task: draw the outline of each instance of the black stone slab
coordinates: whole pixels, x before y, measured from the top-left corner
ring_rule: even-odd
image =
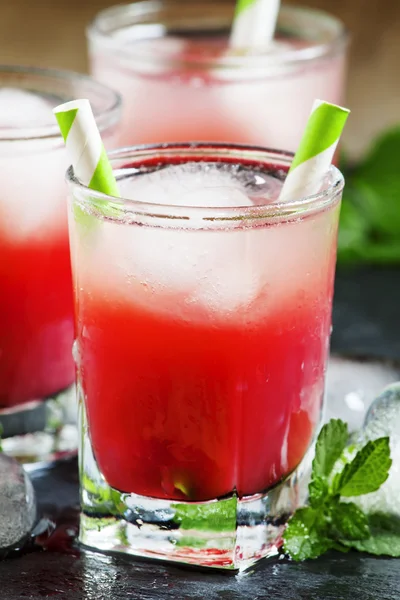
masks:
[[[365,268],[359,269],[339,269],[336,278],[333,318],[333,330],[331,344],[332,350],[337,353],[351,355],[393,359],[400,360],[400,269],[392,268]]]

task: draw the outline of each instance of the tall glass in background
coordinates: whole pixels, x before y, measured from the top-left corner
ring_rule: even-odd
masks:
[[[0,380],[0,426],[2,430],[3,450],[25,462],[37,463],[63,456],[77,450],[76,407],[72,386],[75,378],[72,354],[73,332],[73,308],[64,175],[68,162],[64,144],[51,109],[59,103],[78,97],[90,98],[103,137],[108,146],[115,145],[116,128],[120,114],[120,99],[116,93],[88,77],[66,72],[0,65]]]
[[[229,33],[233,17],[233,3],[208,0],[195,1],[161,0],[113,7],[100,12],[87,30],[92,75],[122,93],[123,99],[123,144],[155,143],[181,141],[220,141],[262,145],[296,151],[313,102],[317,97],[340,105],[343,101],[347,42],[347,34],[341,22],[324,12],[284,5],[280,12],[275,40],[266,52],[240,55],[228,52]]]
[[[298,503],[302,463],[320,421],[330,330],[338,219],[343,183],[342,175],[332,166],[319,195],[280,203],[279,190],[292,158],[290,154],[250,147],[219,144],[176,144],[118,151],[110,155],[122,196],[136,200],[112,198],[84,187],[69,169],[70,205],[70,230],[77,323],[76,357],[82,433],[80,465],[82,511],[80,529],[80,542],[92,548],[206,566],[241,569],[278,550],[285,521]]]

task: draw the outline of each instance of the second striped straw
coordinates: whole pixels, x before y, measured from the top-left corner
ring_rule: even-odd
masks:
[[[79,99],[58,106],[53,110],[59,125],[76,178],[82,183],[92,189],[113,196],[119,197],[119,190],[103,143],[88,99]]]
[[[314,104],[302,138],[292,163],[280,195],[280,201],[288,201],[312,195],[318,193],[331,164],[341,135],[350,112],[348,109],[316,99]]]
[[[230,41],[230,47],[238,50],[242,49],[261,50],[267,48],[271,42],[274,36],[280,5],[280,0],[237,0],[234,20],[232,26]]]

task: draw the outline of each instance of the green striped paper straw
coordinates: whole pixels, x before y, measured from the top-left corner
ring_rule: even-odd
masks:
[[[329,169],[341,135],[350,112],[348,109],[319,100],[315,100],[314,104],[302,138],[288,173],[279,198],[282,201],[299,199],[316,193],[320,190],[323,179]]]
[[[79,99],[58,106],[52,110],[57,120],[74,170],[74,174],[81,183],[89,188],[108,195],[119,197],[118,187],[106,151],[96,124],[89,100],[85,99]]]
[[[268,47],[274,36],[280,5],[280,0],[237,0],[235,14],[230,39],[230,47],[237,49],[262,49]]]

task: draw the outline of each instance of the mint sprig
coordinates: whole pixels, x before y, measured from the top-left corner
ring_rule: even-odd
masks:
[[[342,496],[349,497],[364,495],[378,490],[382,484],[386,481],[392,462],[390,456],[389,438],[384,437],[376,440],[368,442],[357,454],[351,463],[345,465],[343,470],[337,480],[337,490]]]
[[[329,424],[323,426],[316,442],[316,449],[312,467],[312,479],[319,478],[326,481],[332,471],[333,467],[342,454],[346,446],[349,437],[347,425],[343,421],[332,419]]]
[[[398,209],[398,200],[400,196],[400,172],[398,166],[398,157],[400,150],[400,127],[396,126],[380,135],[374,142],[364,158],[354,166],[341,165],[346,181],[341,212],[338,245],[338,263],[400,264],[400,213]]]
[[[368,516],[368,522],[370,533],[368,538],[346,542],[347,545],[361,551],[376,555],[383,555],[395,557],[400,557],[400,517],[393,515],[389,515],[381,513],[374,513]]]
[[[389,528],[388,521],[383,521],[386,529],[382,531],[383,523],[381,515],[379,523],[370,519],[354,502],[341,501],[341,497],[345,498],[363,495],[376,491],[387,479],[391,465],[389,438],[384,437],[369,442],[350,459],[346,453],[346,445],[349,438],[347,425],[342,421],[333,419],[322,428],[317,441],[309,488],[309,506],[298,509],[289,521],[284,534],[284,550],[292,559],[299,561],[320,556],[332,548],[345,552],[351,547],[377,553],[383,550],[390,554],[389,537],[394,535],[393,530]],[[399,539],[396,548],[400,554],[400,524],[399,527]]]

